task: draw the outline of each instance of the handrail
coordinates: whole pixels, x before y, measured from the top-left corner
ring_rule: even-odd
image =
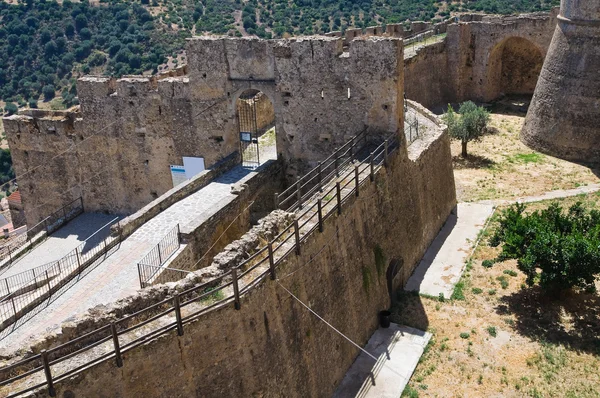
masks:
[[[270,251],[268,256],[238,276],[237,271],[256,258],[256,254],[224,274],[210,281],[195,286],[151,305],[135,313],[123,317],[111,323],[52,349],[51,352],[58,356],[48,363],[47,353],[41,354],[42,366],[24,371],[30,374],[45,370],[47,383],[52,396],[54,381],[61,380],[79,372],[90,365],[114,358],[118,367],[123,366],[122,352],[128,351],[142,344],[149,339],[176,329],[179,336],[185,332],[182,327],[212,309],[233,301],[237,310],[241,308],[240,296],[247,294],[269,274],[274,278],[277,266],[294,250],[299,255],[300,245],[317,227],[313,226],[300,238],[296,234],[296,240],[284,254],[276,259],[272,257],[278,249],[295,236],[290,233],[278,247]],[[386,163],[389,154],[395,150],[397,141],[393,139],[379,145],[369,158],[369,163],[362,169],[370,172],[362,173],[354,180],[356,186],[345,193],[343,198],[338,194],[326,202],[337,201],[336,205],[327,210],[319,222],[341,210],[342,203],[354,193],[359,186],[374,178],[374,174]],[[113,348],[105,347],[108,351],[61,374],[53,376],[50,367],[66,360],[79,353],[86,351],[110,340],[110,336],[105,336],[85,347],[78,348],[79,342],[109,328],[111,329],[113,344]],[[121,347],[119,343],[119,336],[164,317],[175,312],[175,321],[167,324],[161,323],[159,327],[132,339]],[[181,308],[211,296],[215,297],[231,287],[234,293],[225,294],[226,297],[216,301],[207,306],[190,312],[182,317]],[[240,288],[240,279],[266,261],[268,258],[271,266]],[[36,359],[40,359],[40,354],[8,366],[0,367],[0,374],[3,374]],[[118,332],[115,325],[122,324],[138,316],[147,314],[151,316]],[[355,169],[353,168],[341,176],[341,180],[354,177]],[[200,292],[200,294],[184,302],[180,302],[180,297]],[[5,385],[17,380],[19,376],[0,381],[0,385]],[[298,225],[296,221],[283,230],[288,231],[292,228],[297,232]],[[31,391],[31,387],[12,394],[16,396],[27,391]],[[222,283],[225,278],[231,278],[228,282],[218,286],[213,285],[218,282]],[[74,345],[75,349],[61,355],[60,351],[67,350]],[[151,312],[166,305],[168,307],[159,310],[158,314]],[[323,199],[326,195],[320,194],[319,199]],[[255,253],[264,253],[264,248]],[[44,384],[39,384],[33,387],[39,388]],[[340,185],[336,184],[334,189],[338,189]],[[276,239],[282,238],[282,233]],[[205,289],[215,287],[209,291]]]
[[[108,236],[99,244],[84,253],[83,249],[87,241],[83,242],[74,249],[53,263],[42,272],[27,281],[0,300],[0,331],[5,329],[24,316],[66,285],[74,278],[80,275],[90,266],[100,258],[107,255],[108,251],[120,243],[121,239],[120,235],[116,237]],[[43,278],[42,282],[38,282],[38,278]],[[42,291],[43,286],[47,288]]]
[[[322,161],[320,161],[318,165],[306,173],[296,181],[296,182],[281,193],[276,195],[278,207],[289,200],[298,189],[302,189],[311,180],[317,177],[322,173],[324,169],[327,169],[331,166],[336,164],[338,160],[351,150],[361,139],[366,140],[366,134],[367,130],[365,127],[361,132],[354,136],[330,155]],[[323,183],[327,181],[320,181]],[[316,173],[313,177],[313,173]]]
[[[144,288],[152,284],[149,282],[159,275],[161,270],[166,268],[162,267],[169,259],[181,246],[181,236],[179,223],[169,231],[166,234],[137,264],[140,287]],[[165,252],[161,250],[161,244],[167,247],[167,251]]]
[[[7,245],[0,247],[0,261],[5,260],[8,256],[8,263],[4,266],[12,264],[16,260],[24,255],[24,252],[14,252],[27,244],[32,244],[32,240],[37,234],[43,230],[45,230],[46,234],[38,243],[44,241],[53,232],[54,232],[63,225],[83,212],[84,210],[82,197],[81,196],[63,206],[46,217],[32,227],[27,229],[24,233],[20,234],[16,242],[12,242]],[[49,224],[48,220],[60,213],[64,216],[62,218],[59,216],[54,224]],[[80,205],[67,212],[67,208],[71,207],[75,202],[80,202]],[[45,228],[39,228],[43,226]]]

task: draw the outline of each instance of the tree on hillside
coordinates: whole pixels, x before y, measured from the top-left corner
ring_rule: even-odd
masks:
[[[448,126],[448,131],[450,136],[461,141],[462,147],[461,155],[464,159],[468,156],[467,149],[468,142],[479,140],[485,131],[490,118],[489,113],[483,107],[479,107],[471,101],[462,103],[457,114],[451,105],[448,105],[448,110],[443,116],[443,120]]]

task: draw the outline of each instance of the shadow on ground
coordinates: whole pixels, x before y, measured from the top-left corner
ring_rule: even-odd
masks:
[[[492,160],[486,157],[477,155],[469,155],[465,158],[458,156],[453,156],[452,160],[454,169],[484,169],[489,168],[497,164]]]
[[[399,289],[396,294],[396,299],[390,310],[391,314],[391,321],[396,324],[409,326],[423,331],[427,331],[429,323],[423,302],[426,298],[421,297],[417,292],[410,292]]]
[[[557,297],[544,294],[539,287],[524,289],[502,298],[501,303],[495,310],[501,315],[515,315],[516,319],[513,329],[522,335],[538,341],[565,345],[577,351],[600,355],[600,295],[572,292],[565,293]]]

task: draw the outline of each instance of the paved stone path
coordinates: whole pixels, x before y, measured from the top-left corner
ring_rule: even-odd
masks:
[[[421,331],[410,327],[391,324],[389,328],[381,328],[375,331],[364,348],[367,352],[376,357],[377,361],[362,351],[347,373],[334,394],[333,398],[349,398],[353,397],[370,398],[399,398],[413,373],[423,352],[431,337],[430,333]]]
[[[495,206],[508,204],[517,202],[526,203],[569,197],[600,191],[600,184],[592,184],[573,189],[551,191],[541,195],[524,197],[513,200],[482,201],[474,203],[458,203],[457,208],[457,214],[451,214],[440,232],[428,249],[423,258],[409,279],[405,287],[406,291],[416,291],[422,294],[437,296],[441,293],[448,299],[451,295],[455,285],[459,280],[465,267],[465,263],[479,234],[488,218],[492,213]]]
[[[409,279],[405,287],[406,291],[416,291],[420,293],[435,296],[442,294],[448,299],[451,295],[455,285],[459,280],[465,267],[465,263],[477,238],[478,233],[484,226],[487,219],[492,213],[494,208],[493,204],[459,203],[454,211],[449,216],[441,230],[430,246],[419,264]]]
[[[10,351],[27,344],[28,340],[45,333],[59,330],[61,324],[97,305],[112,303],[135,292],[139,287],[137,264],[165,235],[179,223],[181,231],[199,225],[220,209],[228,205],[236,196],[230,192],[232,184],[244,183],[259,173],[261,169],[251,170],[238,166],[218,178],[202,189],[171,206],[143,225],[121,243],[117,250],[104,261],[91,270],[86,270],[85,275],[80,280],[58,297],[53,297],[47,307],[4,339],[0,340],[0,351],[5,350]]]
[[[59,259],[77,247],[87,239],[86,249],[94,247],[110,234],[110,225],[115,216],[101,213],[83,213],[71,221],[54,233],[38,246],[4,270],[0,276],[0,278],[5,278],[48,263]],[[107,226],[96,234],[97,231],[104,226]],[[94,234],[92,238],[89,237]]]

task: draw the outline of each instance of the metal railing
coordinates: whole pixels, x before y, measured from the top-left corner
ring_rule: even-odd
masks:
[[[324,160],[319,162],[317,166],[301,177],[296,182],[281,193],[275,193],[276,207],[284,210],[291,211],[301,208],[306,199],[322,189],[323,185],[328,183],[332,179],[339,176],[340,169],[352,161],[359,148],[358,144],[365,145],[367,141],[366,128],[339,148],[336,148],[334,152]]]
[[[0,367],[0,386],[6,386],[31,375],[39,374],[37,381],[30,382],[24,389],[18,391],[13,388],[7,397],[14,397],[46,386],[50,396],[56,396],[54,383],[70,377],[95,364],[108,360],[114,360],[118,368],[124,366],[122,354],[148,342],[148,340],[175,330],[179,336],[183,335],[185,326],[215,308],[232,303],[237,311],[241,309],[241,297],[268,277],[275,281],[278,265],[292,253],[301,254],[301,245],[313,232],[325,230],[324,221],[333,215],[342,213],[344,202],[354,195],[359,196],[362,185],[369,181],[373,181],[378,170],[388,162],[388,156],[398,147],[396,138],[384,142],[371,152],[366,162],[347,168],[335,183],[324,187],[324,192],[312,198],[297,219],[264,247],[238,266],[210,281],[190,288],[163,300],[67,342],[7,366]],[[85,351],[86,355],[85,363],[78,361],[70,368],[63,362]],[[58,368],[63,372],[54,375]],[[205,304],[199,309],[197,303]],[[135,336],[129,333],[135,331]]]
[[[418,117],[416,114],[409,112],[405,112],[404,129],[405,137],[407,142],[407,146],[410,146],[416,139],[420,138],[420,129]]]
[[[184,278],[192,272],[192,271],[181,270],[176,268],[164,267],[138,263],[138,271],[140,279],[140,284],[142,288],[152,285],[178,281]]]
[[[140,287],[143,288],[154,283],[150,283],[160,271],[166,267],[160,267],[166,263],[169,258],[179,249],[181,241],[179,223],[174,228],[169,231],[154,248],[149,251],[137,264],[140,283]]]
[[[13,263],[18,258],[22,257],[27,252],[24,250],[18,250],[24,247],[32,244],[32,242],[41,231],[47,233],[39,242],[43,241],[52,233],[82,213],[84,210],[82,197],[79,197],[54,212],[32,227],[27,229],[27,231],[21,234],[7,245],[0,247],[0,262],[8,259],[4,265]]]
[[[82,273],[99,259],[107,255],[111,249],[120,243],[120,236],[108,236],[98,245],[85,251],[87,242],[83,242],[70,252],[58,260],[37,268],[37,271],[28,271],[15,275],[14,281],[16,281],[12,286],[7,280],[12,277],[4,279],[7,292],[0,300],[0,331],[2,331],[17,321],[53,295],[74,278]]]

